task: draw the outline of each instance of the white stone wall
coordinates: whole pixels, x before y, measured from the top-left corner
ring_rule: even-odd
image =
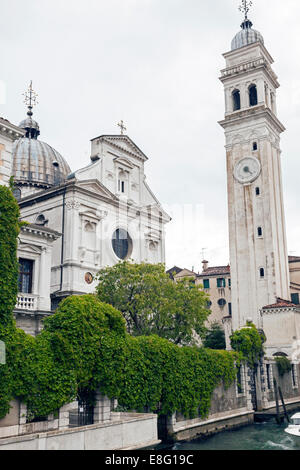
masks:
[[[4,439],[0,439],[0,451],[3,450],[118,450],[137,449],[152,445],[156,445],[160,442],[157,436],[157,415],[149,414],[134,414],[120,413],[116,420],[108,423],[92,425],[73,429],[43,432]]]

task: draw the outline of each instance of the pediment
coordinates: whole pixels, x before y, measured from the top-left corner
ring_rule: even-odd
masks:
[[[114,162],[119,165],[124,166],[130,169],[133,169],[134,167],[130,161],[130,160],[124,157],[118,157],[114,159]]]
[[[131,156],[133,156],[138,159],[144,161],[149,160],[146,156],[132,140],[127,136],[117,136],[111,135],[113,136],[103,136],[99,137],[99,141],[104,142],[113,149],[119,152],[124,152]]]
[[[152,216],[158,217],[162,217],[162,218],[164,222],[168,222],[171,221],[171,218],[167,213],[162,207],[161,205],[157,204],[153,204],[145,207],[145,211],[150,212]]]
[[[38,254],[40,255],[42,251],[42,248],[39,246],[34,245],[21,241],[20,241],[18,246],[18,250],[20,250],[29,254],[34,254],[34,255]]]
[[[117,200],[116,196],[110,191],[101,183],[97,180],[84,180],[76,183],[76,186],[82,189],[86,190],[95,194],[96,195],[102,196],[110,199]]]

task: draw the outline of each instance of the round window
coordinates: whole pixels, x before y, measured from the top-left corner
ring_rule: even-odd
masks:
[[[224,307],[226,304],[226,300],[224,299],[220,299],[218,300],[218,304],[220,307]]]
[[[130,256],[132,252],[132,242],[131,238],[126,230],[122,229],[117,229],[114,233],[112,239],[112,244],[114,252],[118,258],[124,260],[130,257]]]

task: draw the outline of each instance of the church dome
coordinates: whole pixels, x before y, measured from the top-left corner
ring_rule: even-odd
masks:
[[[14,143],[13,151],[12,172],[16,184],[31,184],[47,188],[62,183],[71,171],[69,166],[63,157],[54,149],[49,145],[35,138],[24,136]]]
[[[252,23],[250,20],[246,19],[242,24],[241,26],[242,30],[238,32],[234,38],[233,39],[231,45],[231,49],[232,51],[248,45],[259,41],[263,44],[264,44],[264,40],[262,34],[256,30],[252,29]]]
[[[27,98],[29,102],[27,118],[20,123],[19,127],[25,130],[25,135],[15,142],[13,147],[12,162],[12,175],[16,184],[30,186],[46,188],[60,184],[64,182],[71,171],[69,166],[63,157],[54,149],[48,144],[38,140],[40,133],[39,123],[32,119],[33,95],[32,84],[31,82]]]

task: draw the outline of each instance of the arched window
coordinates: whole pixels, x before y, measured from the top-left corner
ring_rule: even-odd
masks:
[[[61,176],[59,164],[57,161],[54,161],[53,164],[53,181],[54,185],[58,185],[60,184],[62,179]]]
[[[48,222],[43,214],[40,214],[37,218],[35,224],[38,225],[45,226]]]
[[[118,258],[124,260],[129,258],[131,254],[132,250],[132,242],[131,238],[126,230],[122,229],[117,229],[114,233],[112,239],[112,243],[113,249]]]
[[[240,91],[238,90],[234,90],[232,94],[233,104],[233,111],[236,111],[241,109]]]
[[[21,198],[21,189],[19,188],[14,188],[13,190],[13,194],[17,201],[18,199],[18,202]]]
[[[251,85],[249,88],[249,105],[252,106],[256,106],[258,103],[257,89],[256,85]]]

